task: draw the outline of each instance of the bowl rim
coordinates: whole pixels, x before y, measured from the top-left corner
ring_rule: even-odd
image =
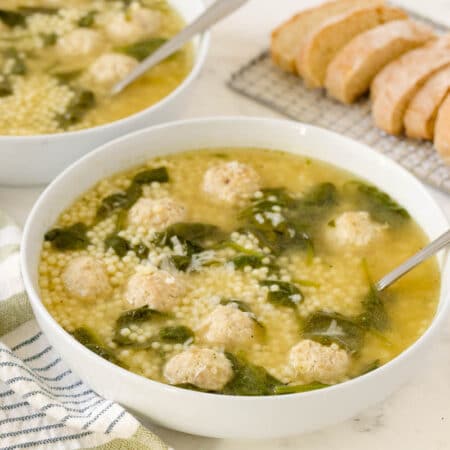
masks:
[[[35,140],[55,141],[86,136],[90,134],[108,132],[109,129],[122,126],[126,126],[132,122],[140,119],[151,113],[156,112],[163,108],[177,96],[191,85],[198,76],[205,64],[209,49],[211,40],[211,32],[207,31],[200,34],[192,40],[198,39],[198,43],[196,46],[194,57],[194,63],[188,74],[177,87],[164,97],[152,105],[146,108],[120,119],[80,130],[45,134],[23,135],[0,135],[0,144],[13,144],[18,141],[29,142]],[[205,4],[203,0],[197,0],[201,11],[204,12],[206,8]]]
[[[200,118],[178,120],[144,128],[107,142],[73,163],[57,176],[43,191],[36,202],[27,218],[23,233],[20,255],[20,265],[26,291],[29,297],[33,310],[37,309],[51,324],[61,336],[69,339],[68,344],[73,345],[88,359],[101,365],[112,373],[120,374],[138,383],[148,384],[154,389],[162,390],[172,394],[195,398],[199,395],[218,401],[265,402],[272,401],[281,402],[284,398],[321,396],[324,392],[329,393],[344,389],[349,389],[368,380],[373,377],[378,376],[401,364],[414,352],[425,345],[427,340],[441,328],[443,322],[450,312],[450,292],[443,292],[444,280],[443,275],[450,270],[450,250],[444,250],[445,254],[443,261],[439,266],[441,281],[438,305],[432,320],[422,335],[397,356],[373,371],[325,388],[305,392],[279,395],[259,396],[244,396],[196,391],[178,387],[147,378],[116,365],[99,356],[81,344],[55,320],[43,303],[38,292],[34,287],[28,262],[28,238],[33,226],[34,216],[38,214],[42,204],[45,205],[46,197],[57,185],[63,179],[71,172],[77,172],[79,166],[96,156],[139,135],[150,133],[154,130],[169,129],[180,126],[188,126],[192,124],[207,124],[213,122],[257,122],[262,124],[266,123],[281,127],[288,126],[297,127],[301,126],[306,130],[321,134],[328,134],[330,138],[357,145],[368,154],[378,158],[382,161],[407,177],[416,189],[420,189],[424,195],[440,214],[440,220],[449,225],[449,220],[440,206],[417,178],[400,165],[383,154],[360,142],[326,129],[292,120],[264,117],[240,116],[211,116]]]

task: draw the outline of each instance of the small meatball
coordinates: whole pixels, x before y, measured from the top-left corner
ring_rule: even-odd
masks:
[[[127,11],[114,16],[108,23],[105,30],[109,38],[114,42],[118,44],[123,45],[134,43],[156,35],[160,29],[162,20],[160,13],[137,6],[136,7],[132,7]]]
[[[105,299],[113,292],[106,272],[103,264],[94,258],[89,256],[82,256],[74,259],[69,262],[63,272],[62,278],[66,291],[72,296],[81,300],[89,301]]]
[[[88,29],[80,28],[72,31],[59,39],[57,45],[57,50],[60,56],[66,58],[93,56],[102,49],[104,43],[102,36],[99,32]]]
[[[89,73],[88,74],[94,83],[105,88],[111,87],[126,77],[138,64],[137,60],[131,57],[117,53],[105,53],[93,62],[89,69]]]
[[[304,339],[291,348],[289,356],[289,363],[296,373],[296,377],[307,383],[315,381],[327,384],[333,384],[343,380],[347,373],[350,362],[350,358],[347,352],[335,344],[327,346],[311,340]]]
[[[362,247],[368,245],[372,241],[380,237],[387,226],[373,221],[370,217],[370,213],[363,211],[357,212],[346,212],[340,215],[335,221],[335,228],[328,228],[329,240],[339,246],[345,246],[349,245],[358,247]]]
[[[233,376],[233,371],[231,363],[223,353],[204,348],[191,348],[171,358],[164,367],[164,375],[168,382],[173,385],[186,384],[191,384],[203,389],[213,391],[220,391],[230,381]]]
[[[206,319],[201,328],[203,333],[203,338],[206,342],[229,348],[233,348],[245,345],[252,341],[255,337],[255,322],[251,317],[249,313],[241,311],[236,307],[231,304],[229,305],[218,305]]]
[[[251,167],[245,164],[235,161],[223,163],[210,168],[204,175],[203,186],[203,190],[208,194],[212,195],[216,199],[228,203],[235,203],[241,200],[249,198],[252,194],[259,190],[260,186],[260,178],[256,171]]]
[[[130,210],[128,216],[129,223],[137,227],[142,226],[156,231],[160,231],[175,223],[183,221],[186,216],[186,210],[184,206],[169,198],[156,199],[140,198]]]
[[[128,282],[125,293],[125,299],[136,308],[147,305],[151,308],[163,312],[169,312],[178,304],[180,299],[184,293],[185,289],[184,283],[179,279],[167,272],[161,270],[151,273],[139,273],[132,276]]]

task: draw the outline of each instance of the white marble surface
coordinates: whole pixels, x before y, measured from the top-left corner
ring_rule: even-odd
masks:
[[[296,449],[319,450],[377,450],[381,449],[414,450],[450,450],[450,320],[447,320],[447,329],[441,340],[433,350],[421,373],[415,375],[410,383],[382,404],[371,408],[352,420],[317,432],[293,438],[270,441],[239,441],[207,439],[161,429],[156,429],[166,441],[178,450],[281,450]],[[253,0],[214,29],[211,51],[205,68],[196,88],[197,98],[184,113],[185,118],[212,115],[258,115],[276,117],[280,115],[228,91],[224,84],[230,73],[267,46],[269,30],[282,20],[298,9],[317,2],[313,0],[298,1],[294,0]],[[42,188],[20,189],[0,187],[0,207],[22,224]],[[450,24],[450,0],[401,0],[402,4]],[[450,197],[431,189],[432,194],[450,217]]]

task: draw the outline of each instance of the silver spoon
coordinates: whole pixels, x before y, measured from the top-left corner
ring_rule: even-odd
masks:
[[[132,72],[119,82],[112,88],[111,94],[115,95],[119,93],[127,86],[142,75],[148,70],[181,48],[185,44],[191,40],[194,36],[208,29],[246,3],[249,0],[218,0],[201,15],[179,33],[158,49],[139,64]]]
[[[450,230],[449,230],[429,244],[402,264],[375,283],[375,287],[378,291],[382,291],[422,262],[450,244]]]

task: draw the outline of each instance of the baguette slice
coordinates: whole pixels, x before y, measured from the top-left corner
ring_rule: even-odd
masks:
[[[384,6],[374,6],[376,7],[362,8],[355,9],[331,19],[322,24],[318,29],[310,34],[305,44],[298,54],[296,61],[298,73],[305,79],[307,85],[311,87],[320,87],[324,86],[327,68],[329,64],[343,47],[355,37],[359,34],[386,22],[407,18],[406,13],[400,9]]]
[[[450,63],[450,33],[437,40],[418,49],[410,51],[388,65],[376,76],[372,84],[372,95],[373,101],[372,112],[375,123],[379,128],[389,133],[397,135],[402,132],[405,112],[411,100],[424,83],[436,72]]]
[[[405,129],[408,136],[415,138],[432,140],[434,136],[434,130],[437,114],[440,106],[450,91],[450,66],[447,66],[429,78],[425,84],[411,101],[406,112],[404,120]]]
[[[448,95],[442,104],[439,110],[437,117],[436,123],[434,143],[436,148],[446,163],[450,165],[450,95]]]
[[[271,47],[271,53],[274,62],[283,69],[290,72],[296,72],[295,59],[297,54],[303,46],[308,35],[325,21],[334,16],[338,15],[355,8],[375,6],[384,4],[384,0],[336,0],[327,2],[317,7],[305,10],[301,12],[279,26],[272,32]]]
[[[422,45],[436,37],[432,29],[426,25],[420,24],[412,20],[397,20],[379,26],[359,35],[350,41],[337,55],[328,67],[325,84],[329,95],[344,103],[351,103],[368,90],[373,79],[382,68],[406,52]]]

